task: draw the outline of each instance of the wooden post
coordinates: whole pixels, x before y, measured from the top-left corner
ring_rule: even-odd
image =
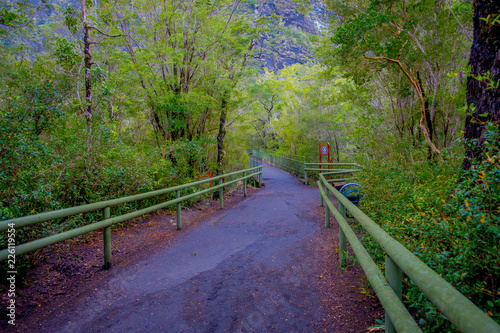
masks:
[[[181,216],[181,204],[180,202],[176,204],[176,212],[177,226],[177,230],[181,230],[182,229]],[[176,198],[180,198],[180,190],[177,190],[176,193]]]
[[[103,228],[103,232],[104,254],[104,261],[103,270],[107,270],[111,268],[111,258],[112,254],[111,243],[111,226],[110,226]],[[105,220],[110,218],[110,207],[105,207],[104,212],[104,220]]]
[[[247,180],[246,177],[243,181],[243,183],[244,197],[248,196],[247,195]],[[245,171],[244,176],[246,176],[246,172]]]
[[[330,211],[325,201],[325,226],[326,228],[330,228]],[[328,188],[326,188],[325,193],[327,198],[329,199],[330,197],[330,192]]]
[[[220,187],[219,190],[219,194],[220,208],[222,211],[223,207],[223,187]],[[221,178],[219,182],[219,185],[222,185],[223,183],[223,178]]]
[[[343,267],[345,263],[345,258],[344,257],[347,252],[346,245],[346,237],[344,232],[340,226],[339,227],[339,249],[340,267]],[[346,215],[346,211],[344,205],[339,201],[338,200],[339,213],[345,218],[347,222]]]
[[[385,257],[385,275],[388,282],[401,301],[402,298],[402,271],[400,267],[387,255]],[[391,333],[396,332],[396,330],[392,322],[387,314],[385,314],[385,332]]]

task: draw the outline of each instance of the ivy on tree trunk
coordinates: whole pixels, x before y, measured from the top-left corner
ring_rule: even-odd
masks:
[[[221,111],[219,125],[219,131],[217,137],[217,160],[218,174],[220,175],[224,174],[225,157],[226,151],[225,153],[224,142],[226,132],[225,125],[226,127],[227,109],[228,100],[229,96],[225,95],[223,98],[221,104]]]
[[[471,159],[481,159],[484,146],[484,137],[485,127],[488,122],[500,123],[500,90],[497,85],[500,78],[500,25],[492,22],[494,18],[498,18],[500,14],[500,2],[496,0],[476,0],[474,4],[474,10],[473,25],[474,33],[469,62],[471,72],[467,80],[467,103],[469,111],[465,121],[464,139],[467,145],[466,154],[462,166],[465,171],[471,167]]]

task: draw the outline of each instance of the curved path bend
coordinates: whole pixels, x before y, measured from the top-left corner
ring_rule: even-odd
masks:
[[[312,254],[318,232],[322,229],[323,217],[314,213],[318,211],[319,196],[317,187],[303,185],[299,179],[283,171],[264,164],[263,173],[264,188],[228,210],[224,210],[203,224],[184,233],[173,245],[160,250],[146,260],[140,261],[113,275],[106,283],[89,295],[68,306],[65,311],[50,319],[50,327],[44,324],[38,332],[243,332],[314,332],[328,315],[323,304],[325,296],[318,288],[318,280],[324,272]]]

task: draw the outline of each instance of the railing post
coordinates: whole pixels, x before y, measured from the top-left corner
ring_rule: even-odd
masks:
[[[345,234],[339,224],[339,251],[340,267],[343,267],[345,263],[345,257],[344,257],[347,252],[346,243],[346,238]],[[338,205],[340,214],[346,219],[346,211],[344,205],[339,201],[338,200]]]
[[[177,230],[181,230],[182,229],[181,214],[181,204],[180,202],[176,204],[176,214],[177,226]],[[177,190],[176,193],[176,198],[180,198],[180,190]]]
[[[330,228],[330,211],[328,206],[325,201],[324,207],[325,205],[325,226],[326,228]],[[325,191],[326,196],[329,200],[330,196],[330,192],[328,188],[326,186]]]
[[[304,163],[304,173],[305,185],[309,184],[308,183],[307,176],[307,172],[306,167],[307,167]]]
[[[258,187],[260,188],[261,187],[263,175],[262,176],[263,168],[262,163],[261,163],[259,171],[261,172],[258,177],[259,181]]]
[[[400,267],[387,255],[385,257],[385,275],[388,282],[401,301],[402,298],[402,271]],[[391,333],[395,333],[397,331],[386,312],[385,317],[385,332]]]
[[[247,195],[247,180],[246,177],[243,181],[243,183],[244,197],[248,196]],[[247,174],[245,171],[243,175],[246,176]]]
[[[320,192],[320,206],[322,207],[324,206],[324,202],[323,197]],[[321,181],[321,179],[319,182],[320,186],[324,189],[323,185]]]
[[[107,270],[111,268],[111,257],[112,253],[111,244],[111,226],[110,226],[103,228],[103,232],[104,254],[104,262],[103,269]],[[104,212],[104,218],[105,220],[110,218],[110,207],[105,207]]]
[[[223,187],[220,187],[219,190],[219,194],[220,208],[222,211],[223,207]],[[219,181],[219,185],[222,185],[223,183],[223,179],[222,177]]]

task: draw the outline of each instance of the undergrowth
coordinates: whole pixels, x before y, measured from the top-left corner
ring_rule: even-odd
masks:
[[[199,174],[206,174],[210,170],[215,171],[216,167],[208,153],[215,147],[215,141],[207,139],[177,140],[162,148],[146,145],[137,147],[126,143],[108,126],[102,124],[94,129],[92,152],[87,151],[84,143],[85,131],[83,120],[69,115],[63,120],[54,121],[59,140],[49,140],[27,132],[13,131],[12,118],[1,116],[0,123],[0,143],[0,221],[102,201],[124,197],[197,181]],[[104,219],[104,212],[101,210],[35,224],[16,229],[16,244],[22,244],[90,224]],[[125,214],[158,204],[176,198],[176,193],[172,192],[164,195],[111,207],[111,217]],[[37,256],[30,253],[16,257],[16,266],[21,284]],[[242,169],[247,161],[239,160],[228,165],[226,172],[230,172],[233,168]],[[207,187],[199,186],[181,190],[181,196],[192,194]],[[188,206],[211,195],[207,194],[184,201],[182,205]],[[0,234],[0,249],[7,248],[7,233]],[[0,277],[7,272],[7,264],[0,268]],[[2,278],[3,284],[8,280]],[[174,205],[168,209],[175,209]]]
[[[361,209],[394,238],[401,243],[496,321],[500,322],[500,260],[499,252],[500,236],[499,222],[500,218],[500,132],[497,126],[491,125],[487,126],[484,159],[472,162],[472,167],[468,172],[461,171],[462,152],[444,151],[444,162],[427,162],[424,154],[410,158],[401,154],[395,154],[389,158],[381,160],[374,160],[365,164],[364,171],[359,174],[360,181],[369,193],[362,201]],[[404,277],[403,301],[424,331],[456,332],[455,328],[436,308],[409,278]],[[376,243],[365,233],[363,237],[364,245],[383,270],[384,254]]]

